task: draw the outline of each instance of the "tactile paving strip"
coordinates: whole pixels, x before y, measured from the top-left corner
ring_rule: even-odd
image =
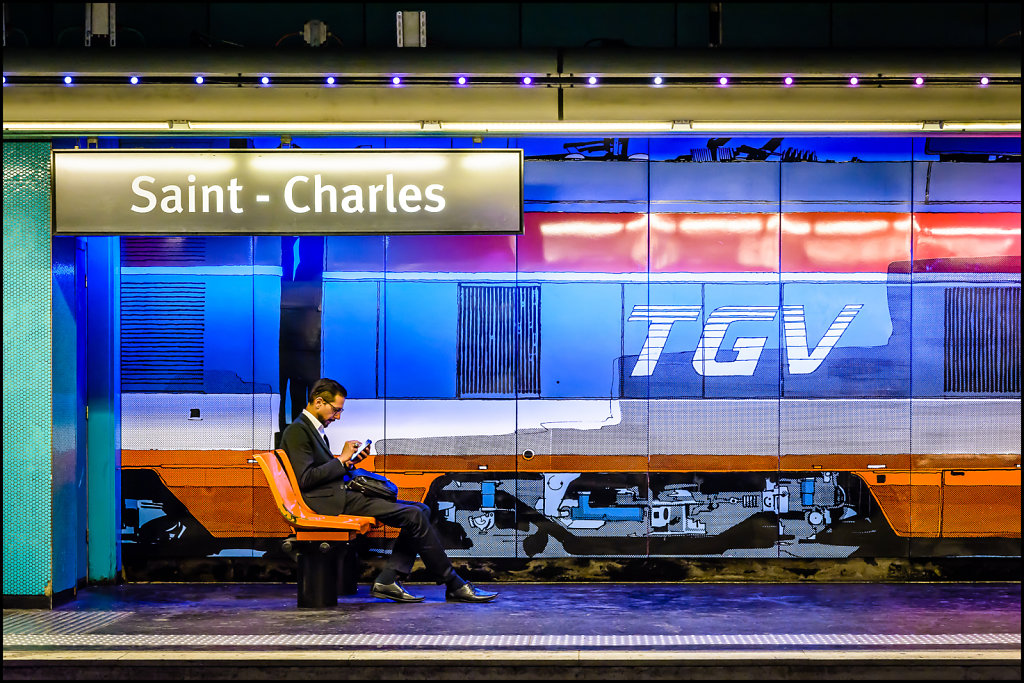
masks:
[[[96,629],[116,622],[132,614],[130,611],[86,611],[64,612],[41,612],[37,610],[3,610],[3,629],[5,644],[8,635],[40,635],[48,637],[67,635],[79,635],[88,633]]]
[[[1021,634],[924,634],[746,634],[724,635],[431,635],[409,634],[331,634],[241,635],[45,634],[10,634],[4,633],[4,647],[31,646],[98,647],[130,648],[135,647],[310,647],[432,647],[443,648],[476,647],[502,648],[517,647],[591,647],[614,648],[622,647],[753,646],[850,646],[858,647],[1021,645]]]

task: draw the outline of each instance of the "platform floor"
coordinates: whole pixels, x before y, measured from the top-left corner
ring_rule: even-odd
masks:
[[[821,679],[1020,679],[1021,627],[1020,583],[950,584],[489,584],[484,587],[501,592],[496,602],[479,605],[445,603],[443,586],[406,584],[427,601],[408,605],[372,599],[365,585],[330,609],[297,609],[294,584],[136,584],[82,589],[76,600],[52,611],[4,610],[4,678],[106,678],[111,679],[194,678],[480,678]]]

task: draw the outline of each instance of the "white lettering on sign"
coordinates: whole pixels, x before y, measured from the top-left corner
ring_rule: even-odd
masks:
[[[233,213],[243,213],[243,210],[239,204],[238,195],[243,188],[243,186],[238,185],[237,178],[232,178],[229,183],[228,187],[228,191],[230,195],[230,208]]]
[[[295,184],[299,182],[308,183],[310,178],[303,176],[293,176],[286,184],[284,190],[284,200],[287,207],[294,213],[304,213],[310,211],[309,207],[304,205],[300,206],[295,204],[292,194]]]
[[[439,184],[431,184],[426,187],[425,195],[428,200],[434,202],[433,205],[429,205],[424,207],[427,212],[441,212],[445,207],[445,198],[439,194],[444,190],[444,186]]]
[[[170,184],[160,187],[160,197],[152,188],[156,181],[153,176],[141,175],[133,178],[131,185],[132,193],[142,201],[132,204],[130,210],[137,213],[148,213],[159,207],[162,212],[167,214],[224,212],[225,198],[232,213],[243,213],[240,194],[243,188],[235,177],[226,185],[200,185],[197,192],[197,176],[189,174],[185,185]],[[412,184],[396,187],[393,174],[387,174],[383,183],[365,186],[347,185],[341,188],[340,211],[346,213],[382,212],[395,213],[416,213],[422,210],[433,213],[443,211],[446,205],[443,184],[429,184],[425,188]],[[336,186],[324,182],[322,174],[315,174],[311,180],[309,176],[295,175],[288,179],[283,188],[284,205],[293,213],[339,213],[339,192]],[[258,194],[254,197],[258,203],[269,203],[270,195]]]
[[[160,204],[161,210],[165,213],[181,213],[183,209],[181,205],[181,188],[176,185],[168,185],[160,188],[165,194]]]
[[[342,210],[347,213],[363,213],[364,209],[362,195],[362,188],[357,185],[348,185],[342,188],[346,195],[342,202]]]
[[[393,174],[386,174],[383,183],[364,186],[358,185],[347,185],[341,188],[342,196],[339,209],[345,213],[401,213],[416,213],[422,210],[435,213],[444,210],[446,203],[443,193],[444,185],[431,183],[422,189],[417,185],[409,184],[398,187]],[[335,186],[324,182],[322,175],[317,174],[313,176],[311,192],[309,191],[310,177],[303,175],[297,175],[290,178],[284,186],[284,203],[292,213],[305,213],[311,210],[315,213],[335,213],[339,212],[338,190]]]
[[[323,204],[325,195],[329,198],[329,210],[332,214],[337,212],[337,191],[335,187],[331,185],[324,185],[322,181],[322,174],[314,174],[314,210],[317,214],[323,212]]]
[[[729,325],[738,322],[771,322],[779,309],[769,306],[724,306],[713,311],[705,323],[693,359],[692,364],[697,373],[704,376],[752,376],[768,337],[738,337],[732,346],[737,358],[726,361],[715,359],[722,346]],[[808,347],[803,305],[788,305],[783,307],[786,354],[789,370],[793,374],[810,374],[819,367],[862,308],[864,304],[847,304],[837,316],[815,348],[811,351]],[[629,321],[649,321],[648,335],[630,376],[651,376],[666,345],[673,324],[683,321],[695,321],[699,319],[700,306],[636,305],[630,315]]]
[[[203,185],[199,187],[201,206],[197,205],[196,176],[191,174],[187,176],[188,183],[183,191],[181,186],[173,184],[162,186],[159,191],[164,194],[158,202],[162,213],[208,213],[212,211],[223,214],[225,190],[228,196],[231,213],[243,213],[239,196],[243,186],[239,185],[237,178],[232,178],[226,187],[219,185]],[[153,185],[157,181],[153,176],[141,175],[133,178],[131,185],[132,193],[146,202],[141,205],[133,204],[130,208],[134,213],[149,213],[158,206],[157,194],[142,185]]]
[[[132,212],[147,213],[153,210],[157,204],[156,195],[142,187],[142,182],[155,183],[155,178],[151,176],[138,176],[132,180],[132,190],[134,194],[147,200],[148,204],[143,206],[137,206],[133,204],[131,207]]]

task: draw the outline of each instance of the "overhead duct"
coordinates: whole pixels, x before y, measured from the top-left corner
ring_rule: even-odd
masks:
[[[988,52],[898,53],[893,54],[748,52],[704,51],[623,51],[551,50],[467,52],[403,50],[347,55],[343,58],[319,51],[246,53],[209,51],[187,55],[158,52],[86,51],[74,56],[11,49],[5,57],[4,135],[78,130],[128,134],[154,130],[248,132],[334,133],[379,131],[448,134],[591,131],[661,133],[725,130],[884,132],[925,131],[1020,132],[1020,56]],[[128,85],[128,64],[141,84]],[[784,86],[784,76],[796,73],[795,85]],[[915,87],[913,79],[924,74],[927,85]],[[729,87],[718,85],[720,75],[729,74]],[[466,75],[468,84],[457,85],[457,75]],[[269,85],[261,85],[259,77],[270,74]],[[196,85],[196,75],[204,75],[204,85]],[[73,74],[72,86],[60,79]],[[853,87],[851,73],[862,77]],[[599,85],[586,85],[591,75]]]

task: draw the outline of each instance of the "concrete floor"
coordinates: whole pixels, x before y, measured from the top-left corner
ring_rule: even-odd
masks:
[[[53,611],[4,610],[4,678],[254,678],[437,678],[459,676],[518,678],[820,678],[843,679],[888,677],[946,679],[973,677],[1020,679],[1021,584],[486,584],[501,594],[495,602],[481,605],[446,604],[442,586],[406,584],[413,592],[427,596],[424,603],[404,605],[370,598],[366,585],[331,609],[298,609],[294,585],[282,584],[140,584],[82,589],[76,600]]]

